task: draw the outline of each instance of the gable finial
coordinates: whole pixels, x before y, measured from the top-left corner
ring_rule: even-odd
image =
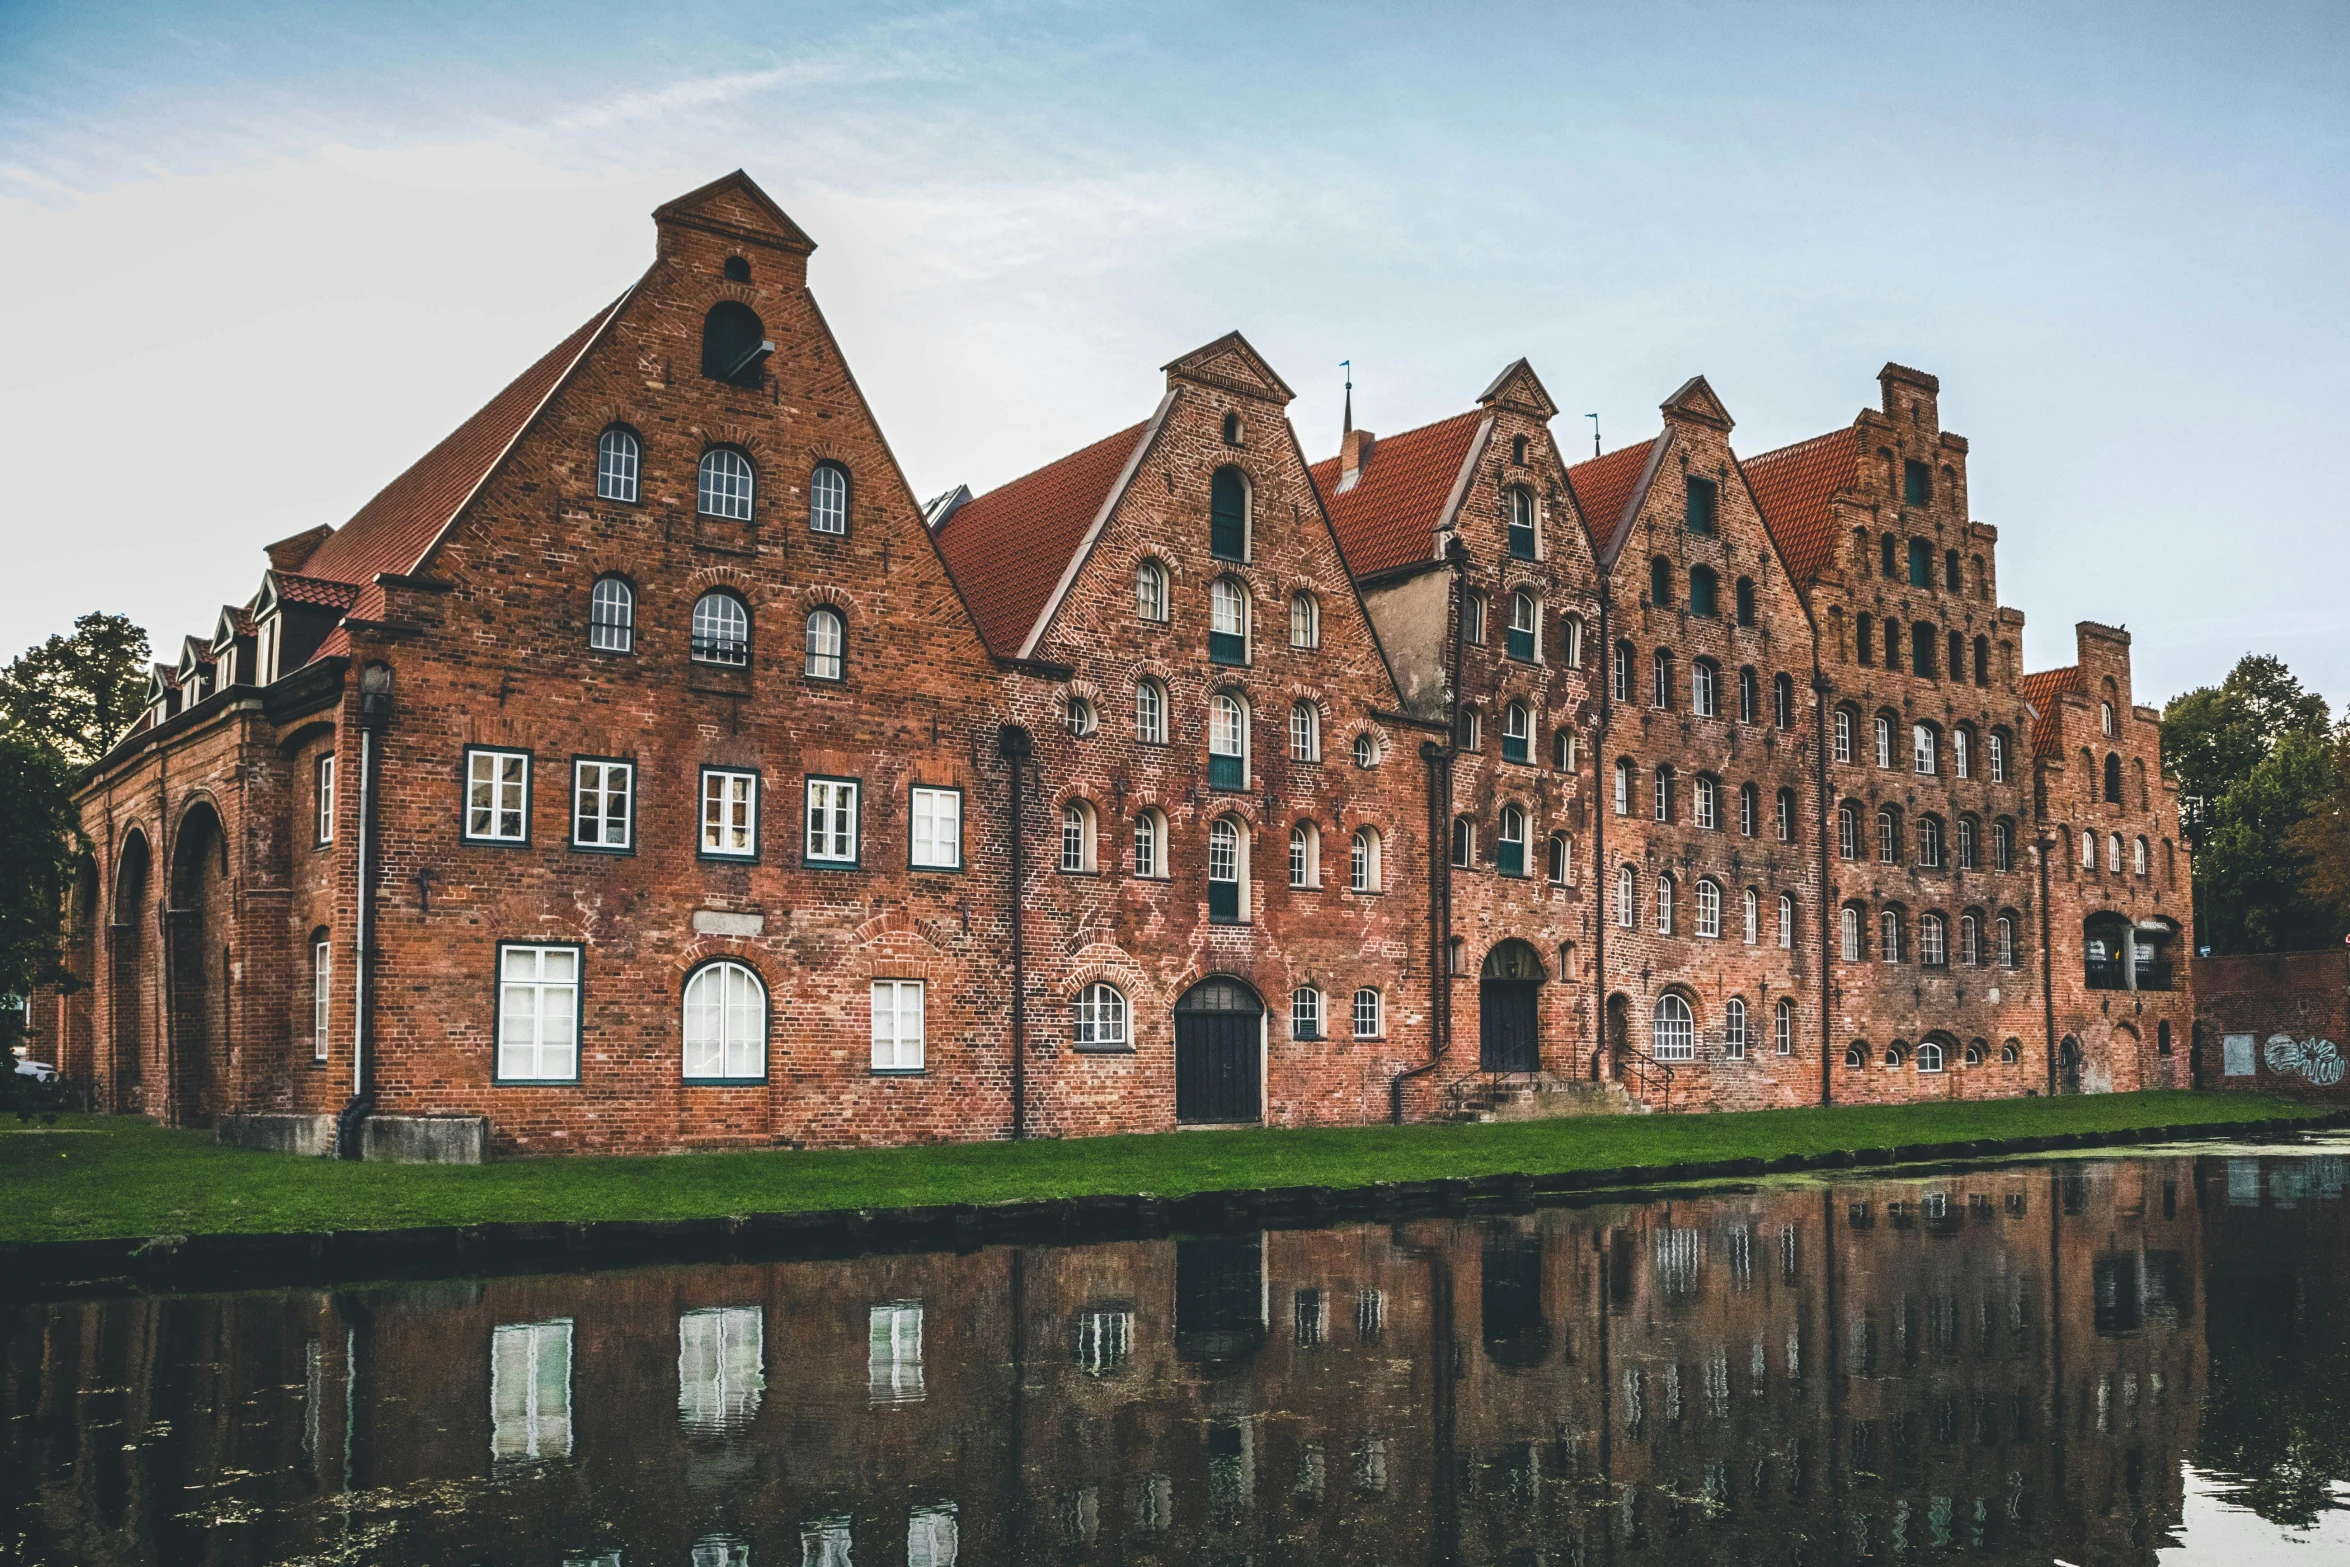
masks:
[[[1340,365],[1346,373],[1345,382],[1345,397],[1342,430],[1342,444],[1346,435],[1351,434],[1353,428],[1351,406],[1351,360],[1343,360]]]
[[[1584,416],[1592,421],[1594,446],[1593,453],[1595,459],[1601,455],[1600,443],[1601,439],[1600,433],[1599,414],[1594,412]]]

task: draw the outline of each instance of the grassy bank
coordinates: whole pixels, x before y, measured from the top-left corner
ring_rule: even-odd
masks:
[[[166,1129],[127,1119],[69,1115],[51,1129],[0,1124],[0,1241],[177,1234],[374,1229],[507,1221],[692,1218],[733,1214],[1146,1193],[1169,1197],[1205,1190],[1298,1185],[1346,1186],[1516,1172],[1535,1174],[1587,1169],[2256,1119],[2313,1113],[2305,1105],[2248,1094],[2163,1093],[1701,1115],[1596,1117],[1513,1124],[1207,1132],[1062,1141],[812,1152],[766,1151],[637,1158],[525,1159],[469,1168],[359,1165],[219,1148],[207,1133]]]

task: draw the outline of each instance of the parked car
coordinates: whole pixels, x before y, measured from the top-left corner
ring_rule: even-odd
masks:
[[[55,1079],[57,1075],[55,1066],[26,1059],[16,1062],[15,1071],[17,1075],[32,1077],[37,1081],[46,1083]]]

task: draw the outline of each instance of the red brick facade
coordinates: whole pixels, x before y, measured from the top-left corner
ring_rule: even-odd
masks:
[[[1996,603],[1992,531],[1966,514],[1964,441],[1939,430],[1933,378],[1888,366],[1882,403],[1845,431],[1741,464],[1726,410],[1701,378],[1673,395],[1657,438],[1570,468],[1551,439],[1552,398],[1522,360],[1455,418],[1381,441],[1351,430],[1340,455],[1311,470],[1285,414],[1289,388],[1237,333],[1176,359],[1147,419],[986,496],[917,504],[806,283],[812,241],[739,174],[660,208],[653,267],[350,520],[274,544],[262,590],[156,673],[149,717],[87,777],[70,953],[86,989],[36,998],[36,1042],[108,1108],[194,1124],[228,1112],[337,1113],[363,1083],[378,1113],[487,1115],[501,1151],[617,1150],[1151,1131],[1186,1121],[1340,1123],[1447,1112],[1480,1070],[1548,1082],[1613,1078],[1657,1108],[1737,1107],[2181,1082],[2187,997],[2158,990],[2192,935],[2153,712],[2131,705],[2124,635],[2085,625],[2077,668],[2022,678],[2019,616]],[[1875,857],[1877,811],[1897,813],[1890,861]],[[1864,824],[1857,859],[1839,852],[1846,805]]]

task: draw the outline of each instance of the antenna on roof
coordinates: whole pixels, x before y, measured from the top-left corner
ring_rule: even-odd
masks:
[[[1593,422],[1594,458],[1600,457],[1600,436],[1599,415],[1595,412],[1585,415]]]
[[[1346,370],[1345,389],[1345,401],[1342,431],[1342,443],[1346,435],[1351,434],[1352,428],[1351,395],[1352,384],[1351,377],[1351,360],[1341,361],[1342,369]]]

